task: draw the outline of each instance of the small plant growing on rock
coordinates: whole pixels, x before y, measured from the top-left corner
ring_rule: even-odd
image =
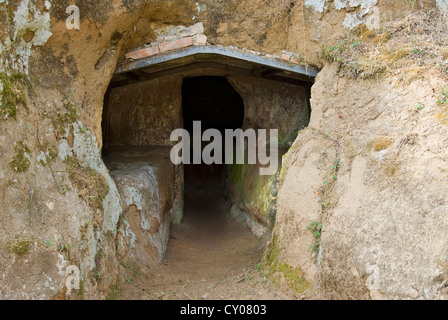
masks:
[[[425,106],[421,103],[417,103],[415,107],[416,110],[419,111],[423,109],[424,107]]]
[[[103,253],[101,249],[97,252],[97,253],[95,257],[95,266],[91,272],[92,272],[92,277],[98,282],[102,280],[101,271],[101,260],[103,256]]]
[[[47,245],[45,246],[49,248],[52,247],[52,243],[48,238],[45,243]]]
[[[359,77],[365,79],[388,74],[396,76],[398,81],[408,83],[423,76],[426,70],[435,67],[445,75],[447,70],[446,52],[447,27],[446,23],[438,10],[415,10],[399,23],[395,21],[382,22],[381,28],[372,28],[365,24],[361,24],[349,31],[330,47],[321,47],[320,58],[334,64],[337,72],[356,79]],[[413,8],[417,1],[409,0],[409,7]]]
[[[67,105],[63,104],[66,106],[67,112],[59,113],[56,115],[56,119],[54,121],[54,125],[60,135],[62,136],[66,135],[67,131],[67,126],[77,121],[78,117],[77,111],[74,106],[70,104],[68,105]]]
[[[448,106],[448,87],[445,87],[440,94],[438,99],[437,102],[439,105]]]
[[[62,253],[65,252],[66,252],[70,249],[70,245],[67,243],[63,244],[62,243],[58,244],[58,251]]]
[[[442,111],[437,113],[436,117],[440,120],[441,120],[443,124],[447,124],[448,122],[448,87],[445,87],[439,95],[438,99],[436,102],[437,104],[443,108],[443,110]]]
[[[30,157],[31,151],[29,147],[23,142],[19,142],[15,147],[15,151],[16,153],[13,158],[9,165],[12,170],[16,172],[23,172],[27,171],[30,165]]]
[[[326,210],[330,205],[330,200],[332,193],[332,191],[336,183],[338,178],[338,174],[340,166],[340,160],[338,155],[333,161],[333,164],[331,169],[329,172],[329,176],[328,180],[324,181],[321,187],[318,189],[317,194],[320,198],[319,199],[319,203],[320,203],[322,207],[322,211],[325,212]]]
[[[322,228],[322,224],[316,221],[313,221],[306,227],[313,235],[315,239],[315,243],[312,245],[311,249],[313,253],[317,252],[319,247],[320,243]]]

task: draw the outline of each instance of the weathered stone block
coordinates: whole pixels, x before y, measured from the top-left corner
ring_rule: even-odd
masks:
[[[197,45],[206,45],[207,43],[207,36],[206,36],[203,34],[199,34],[194,37],[194,44]]]
[[[110,173],[117,185],[121,198],[123,210],[123,224],[118,243],[120,248],[119,254],[122,259],[128,257],[141,264],[148,266],[162,261],[166,251],[170,230],[170,211],[173,205],[174,175],[174,168],[170,162],[157,160],[149,162],[115,163],[110,166],[114,168]]]

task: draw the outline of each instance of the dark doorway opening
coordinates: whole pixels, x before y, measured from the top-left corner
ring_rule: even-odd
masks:
[[[242,98],[224,77],[204,76],[184,79],[182,90],[182,100],[184,128],[192,134],[194,121],[201,121],[201,126],[202,132],[208,129],[216,129],[220,131],[224,138],[224,131],[227,129],[235,129],[242,128],[244,119],[244,103]],[[195,214],[197,216],[213,214],[216,210],[209,210],[209,206],[222,206],[222,197],[225,193],[224,186],[224,164],[215,164],[211,165],[201,164],[184,165],[184,214],[187,219],[189,215]],[[204,142],[203,147],[209,143]]]
[[[182,90],[184,128],[191,133],[192,129],[193,121],[201,121],[203,130],[212,128],[220,130],[241,128],[244,120],[244,102],[240,96],[224,77],[220,77],[204,76],[184,79]]]

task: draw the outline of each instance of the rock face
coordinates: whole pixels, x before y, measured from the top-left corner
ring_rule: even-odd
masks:
[[[426,63],[428,43],[408,48],[402,57],[413,58],[412,72],[401,73],[391,70],[404,61],[382,51],[382,44],[393,37],[377,38],[384,23],[403,23],[423,37],[426,29],[407,19],[410,14],[424,14],[432,10],[446,11],[446,1],[419,1],[411,5],[409,1],[223,1],[136,1],[113,0],[80,2],[79,30],[66,27],[68,0],[54,1],[0,1],[0,247],[0,299],[103,298],[116,282],[121,260],[136,260],[142,266],[161,259],[166,246],[170,221],[181,220],[182,195],[182,171],[171,166],[161,153],[147,160],[105,164],[102,155],[104,132],[113,137],[105,147],[169,145],[163,135],[180,124],[180,91],[182,78],[154,79],[148,92],[135,86],[110,94],[120,108],[118,113],[102,112],[109,106],[104,100],[115,66],[130,51],[163,41],[176,41],[178,36],[200,36],[199,41],[280,55],[284,51],[297,53],[296,62],[322,68],[311,93],[311,124],[296,137],[294,133],[305,123],[296,110],[307,106],[290,102],[302,98],[305,92],[285,89],[292,94],[284,102],[276,92],[245,97],[248,106],[247,124],[260,127],[285,124],[284,142],[294,142],[284,159],[279,188],[246,194],[234,211],[247,210],[253,218],[260,214],[261,205],[252,206],[257,196],[270,194],[276,201],[274,237],[280,262],[302,269],[307,279],[323,298],[446,298],[447,260],[446,147],[445,54],[437,65]],[[368,26],[381,58],[385,75],[363,80],[349,77],[367,65],[352,65],[355,71],[344,73],[351,60],[335,54],[353,49],[368,51],[369,32],[361,32],[361,39],[344,45],[340,38],[360,31],[364,25]],[[79,268],[81,290],[69,291],[66,282],[68,265]],[[243,97],[246,92],[273,88],[263,82],[248,88],[245,79],[234,77],[233,84]],[[254,192],[258,177],[250,174],[243,189]],[[321,224],[317,239],[307,228],[313,221]],[[217,74],[206,68],[189,75]],[[270,109],[265,99],[277,101],[277,108]],[[103,114],[110,116],[110,127],[104,126]],[[127,112],[124,107],[130,102],[136,107]]]
[[[279,147],[289,147],[293,142],[298,131],[307,126],[309,121],[309,107],[307,98],[308,94],[306,87],[294,85],[266,79],[257,79],[241,76],[231,76],[229,81],[239,93],[243,99],[245,104],[245,117],[243,125],[243,129],[251,128],[268,129],[275,128],[279,130]]]
[[[233,76],[228,79],[244,99],[245,107],[245,117],[243,125],[243,129],[253,128],[270,130],[276,127],[279,131],[279,157],[278,162],[280,171],[283,155],[292,143],[298,131],[306,127],[309,120],[309,111],[307,97],[307,88],[265,79],[255,80],[240,76]],[[234,215],[239,211],[245,216],[252,231],[258,236],[262,236],[271,230],[275,222],[275,198],[272,194],[277,187],[278,179],[278,173],[270,176],[262,176],[259,171],[260,165],[244,164],[240,165],[236,164],[228,167],[228,184],[230,200],[235,206],[233,211]]]
[[[107,148],[123,146],[163,146],[172,144],[169,140],[172,131],[182,127],[182,114],[181,110],[182,100],[181,91],[182,77],[165,77],[143,82],[136,85],[122,87],[112,90],[107,112],[104,117],[103,123],[107,126],[105,133]]]
[[[446,273],[443,260],[446,250],[445,234],[447,229],[446,213],[448,208],[444,200],[446,176],[443,169],[447,159],[443,150],[447,127],[436,120],[438,94],[443,87],[443,82],[436,79],[421,79],[403,88],[392,88],[385,78],[381,83],[371,80],[361,82],[334,77],[330,66],[323,69],[313,90],[312,106],[314,111],[309,128],[301,133],[286,157],[286,175],[281,186],[278,202],[276,233],[281,259],[294,266],[298,266],[312,279],[318,279],[323,294],[328,298],[389,299],[429,299],[436,298]],[[322,223],[322,233],[318,251],[313,256],[311,248],[317,241],[307,227],[313,220]],[[421,114],[413,104],[416,100],[425,105],[425,110]],[[295,253],[308,251],[308,255]],[[349,114],[357,114],[354,120]],[[365,92],[361,97],[357,92]]]
[[[443,0],[436,0],[436,3],[439,8],[442,12],[446,14],[446,13],[448,10],[448,5],[447,1]]]
[[[127,161],[113,162],[108,162],[110,173],[116,183],[122,203],[123,213],[119,227],[117,254],[124,261],[131,259],[139,265],[148,266],[161,261],[165,255],[170,232],[171,217],[170,212],[173,206],[174,184],[174,168],[169,159],[169,150],[151,150],[145,149],[140,151],[132,150],[132,152],[116,151],[110,157],[127,157]]]

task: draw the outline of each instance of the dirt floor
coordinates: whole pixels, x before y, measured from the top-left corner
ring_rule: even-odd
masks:
[[[260,300],[297,299],[287,286],[266,278],[263,270],[259,270],[258,265],[263,254],[266,241],[255,238],[245,224],[230,217],[222,186],[222,170],[214,166],[204,170],[198,167],[186,168],[185,179],[185,212],[184,221],[179,225],[172,225],[166,258],[161,265],[145,270],[141,270],[128,266],[123,281],[110,295],[110,299],[143,300],[236,300],[240,299]]]

